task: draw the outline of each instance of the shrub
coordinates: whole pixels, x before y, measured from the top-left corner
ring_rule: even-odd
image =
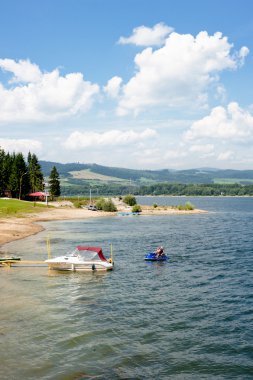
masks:
[[[185,205],[180,204],[175,207],[179,210],[185,210],[189,211],[190,210],[194,210],[194,206],[195,205],[191,204],[191,202],[186,202]]]
[[[129,205],[129,206],[133,206],[137,204],[136,199],[133,195],[127,195],[123,198],[123,202]]]
[[[96,202],[96,206],[98,210],[103,210],[104,205],[106,201],[104,198],[99,198]]]
[[[140,205],[136,204],[132,207],[132,212],[135,212],[133,213],[137,212],[141,212],[142,210]]]
[[[109,199],[107,201],[106,199],[103,205],[103,211],[112,212],[118,211],[117,210],[117,209],[115,205],[112,201],[113,200]]]
[[[111,199],[106,200],[105,198],[99,198],[96,203],[96,206],[98,210],[101,210],[109,212],[113,212],[117,211],[117,209],[115,205],[112,201]]]
[[[87,200],[83,199],[85,200],[76,200],[75,198],[74,202],[72,199],[72,202],[75,208],[81,208],[87,205]]]
[[[153,208],[157,208],[158,206],[155,202],[153,205]]]
[[[82,205],[80,201],[76,201],[74,202],[73,203],[74,207],[77,208],[81,208]]]
[[[195,207],[194,206],[191,202],[186,202],[185,205],[185,209],[188,210],[194,210]]]

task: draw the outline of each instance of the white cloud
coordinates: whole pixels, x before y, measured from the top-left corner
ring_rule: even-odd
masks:
[[[32,64],[28,61],[22,61],[16,62],[12,60],[1,60],[0,65],[5,70],[12,72],[14,76],[11,82],[28,82],[25,84],[19,83],[10,89],[6,88],[0,83],[0,123],[15,122],[40,122],[57,120],[62,118],[81,113],[87,112],[92,105],[95,95],[99,93],[99,86],[84,80],[82,73],[70,73],[65,76],[61,76],[57,68],[50,73],[41,73],[37,65]]]
[[[197,121],[193,123],[191,127],[185,134],[184,138],[187,140],[204,139],[208,138],[210,139],[244,141],[248,141],[249,138],[253,138],[253,116],[248,111],[241,109],[236,102],[231,102],[233,103],[228,104],[227,108],[221,107],[221,106],[213,108],[210,114],[202,119]]]
[[[118,115],[125,115],[131,112],[138,113],[152,106],[162,106],[167,108],[184,107],[202,107],[207,106],[208,98],[208,91],[211,84],[219,81],[218,73],[226,69],[235,69],[240,66],[242,57],[247,55],[248,49],[243,47],[239,56],[230,54],[232,47],[228,42],[227,38],[218,32],[211,36],[205,32],[201,32],[195,37],[189,34],[184,36],[174,32],[166,39],[165,45],[155,51],[150,47],[145,49],[135,57],[136,73],[122,88],[123,94],[120,99],[117,111]]]
[[[189,151],[191,152],[205,154],[205,155],[208,154],[213,153],[214,147],[214,145],[212,144],[205,144],[201,145],[198,144],[190,146]]]
[[[139,46],[158,46],[163,44],[165,40],[165,39],[173,30],[174,29],[168,26],[163,23],[158,23],[152,28],[147,27],[143,26],[137,27],[133,29],[133,34],[129,37],[120,37],[119,42],[121,44],[133,44]]]
[[[32,82],[32,83],[40,81],[42,77],[42,74],[39,68],[36,64],[32,64],[29,60],[20,60],[17,62],[11,59],[0,59],[0,67],[3,71],[7,71],[13,73],[14,75],[10,82],[10,83],[21,82]]]
[[[136,132],[132,130],[127,131],[111,130],[103,133],[89,132],[82,132],[76,131],[71,134],[63,144],[65,148],[70,149],[76,150],[91,147],[95,149],[105,146],[111,146],[126,145],[139,142],[148,139],[156,137],[156,132],[151,129],[146,129],[142,132]]]
[[[121,84],[123,79],[117,76],[112,77],[107,83],[107,85],[103,88],[105,92],[109,96],[113,98],[115,98],[118,96],[120,89]]]
[[[240,64],[243,65],[245,60],[245,57],[249,54],[249,50],[248,48],[244,46],[244,47],[241,48],[238,54],[238,57],[240,61]]]
[[[220,161],[226,161],[234,158],[234,152],[230,151],[224,151],[226,152],[222,152],[218,155],[217,160]]]
[[[0,139],[0,148],[1,148],[6,152],[11,152],[9,153],[17,152],[15,153],[21,152],[26,155],[27,155],[29,151],[33,153],[40,153],[42,149],[42,145],[40,141],[29,139]]]

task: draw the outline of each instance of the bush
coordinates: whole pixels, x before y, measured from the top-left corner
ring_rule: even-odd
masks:
[[[185,205],[185,209],[188,210],[194,210],[195,207],[194,206],[191,202],[186,202]]]
[[[153,208],[157,208],[158,206],[155,202],[153,205]]]
[[[194,206],[195,205],[191,204],[191,202],[186,202],[185,205],[183,205],[181,204],[175,207],[179,210],[184,210],[188,211],[190,210],[194,210]]]
[[[129,205],[129,206],[133,206],[137,204],[136,199],[133,195],[127,195],[123,198],[123,202]]]
[[[77,199],[73,200],[73,199],[71,200],[75,208],[81,208],[85,206],[87,206],[87,200],[85,199],[82,200],[81,198],[81,200]]]
[[[106,200],[105,198],[99,198],[96,203],[96,206],[98,210],[101,210],[109,212],[113,212],[117,211],[117,209],[115,205],[112,201],[111,199]]]
[[[104,205],[106,201],[104,198],[99,198],[96,202],[96,206],[98,210],[103,210]]]
[[[74,202],[73,203],[74,207],[77,208],[81,208],[82,205],[80,201],[76,201]]]
[[[117,209],[115,205],[112,201],[113,200],[109,199],[108,200],[104,202],[103,207],[103,211],[112,212],[118,211],[117,210]]]
[[[140,205],[137,204],[132,207],[132,212],[135,212],[133,213],[137,212],[141,212],[142,210]]]

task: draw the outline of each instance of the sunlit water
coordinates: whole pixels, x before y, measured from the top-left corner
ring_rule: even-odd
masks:
[[[1,301],[0,324],[0,380],[52,379],[57,380],[94,379],[253,379],[253,369],[253,198],[190,198],[196,207],[209,210],[209,214],[189,215],[145,216],[122,216],[98,219],[44,223],[45,231],[35,236],[6,245],[4,249],[9,254],[20,255],[23,259],[47,259],[46,238],[50,234],[52,252],[54,256],[67,252],[78,244],[101,245],[105,254],[109,256],[111,242],[114,250],[115,270],[101,274],[47,272],[47,268],[14,268],[0,270]],[[149,263],[144,261],[144,254],[163,244],[171,260],[164,263]],[[139,198],[140,203],[176,204],[185,202],[184,198]]]

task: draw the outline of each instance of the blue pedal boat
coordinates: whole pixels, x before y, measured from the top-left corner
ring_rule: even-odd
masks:
[[[170,258],[167,255],[163,254],[160,256],[157,255],[153,252],[146,254],[144,259],[147,261],[160,261],[158,262],[165,261],[166,261]]]

